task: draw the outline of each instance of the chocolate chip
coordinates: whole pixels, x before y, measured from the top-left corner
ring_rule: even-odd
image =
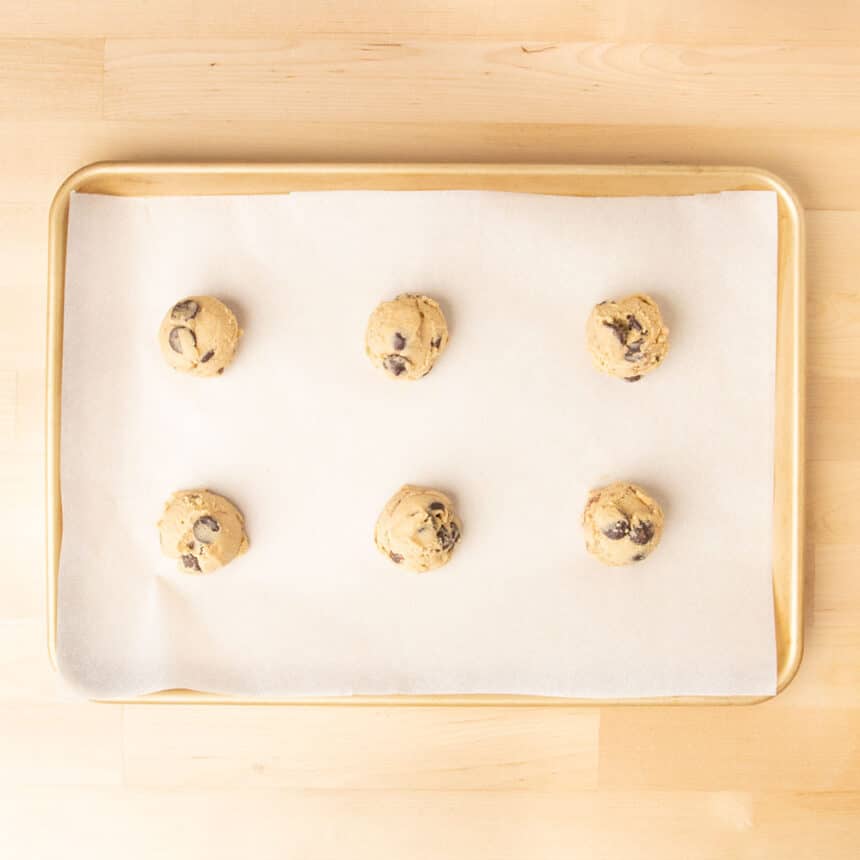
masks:
[[[634,382],[638,381],[642,378],[641,375],[637,375],[633,376],[624,378],[626,382]]]
[[[201,572],[198,560],[193,554],[185,554],[180,557],[183,565],[186,569],[193,570],[197,572]]]
[[[630,524],[625,518],[617,521],[608,527],[602,530],[603,535],[612,540],[619,540],[625,537],[630,532]]]
[[[214,356],[215,352],[214,350],[209,350],[200,359],[201,363],[207,363]]]
[[[183,354],[187,350],[196,347],[196,338],[193,331],[186,327],[182,326],[172,327],[169,333],[168,340],[170,346],[173,351],[179,354]]]
[[[222,367],[218,369],[217,373],[218,375],[222,375],[224,372],[225,368]]]
[[[632,557],[632,561],[636,562],[644,560],[646,558],[646,554],[640,553]]]
[[[188,321],[192,319],[198,314],[200,307],[196,301],[189,299],[178,303],[171,309],[171,318],[175,320]]]
[[[397,355],[387,355],[383,362],[383,367],[390,373],[396,377],[402,374],[406,371],[406,360]]]
[[[439,510],[444,510],[445,506],[442,502],[436,501],[432,501],[428,506],[428,510],[432,511]]]
[[[439,336],[437,337],[431,341],[431,347],[438,349],[441,344],[442,338],[443,337]]]
[[[455,522],[449,523],[449,528],[455,544],[460,539],[461,535],[459,528]]]
[[[617,339],[622,345],[626,345],[626,339],[628,331],[626,324],[622,320],[614,319],[611,322],[603,321],[603,325],[612,329]]]
[[[459,532],[454,525],[453,529],[442,524],[436,531],[436,536],[442,551],[446,551],[452,548],[459,538]]]
[[[650,521],[642,520],[635,524],[631,525],[630,532],[630,541],[637,545],[646,545],[651,541],[654,535],[654,526]]]
[[[403,561],[403,555],[390,551],[389,556],[394,563],[399,564]]]
[[[641,338],[640,340],[627,344],[626,351],[624,357],[627,362],[634,362],[639,360],[642,358],[641,351],[643,341]]]
[[[396,332],[393,337],[393,346],[396,351],[402,351],[405,347],[407,342],[405,337],[400,333]]]
[[[642,333],[643,328],[636,317],[632,315],[627,315],[627,323],[630,330],[634,330]]]
[[[216,539],[216,535],[220,530],[220,526],[217,520],[208,515],[204,515],[196,520],[192,528],[193,535],[200,543],[207,544],[213,543]]]

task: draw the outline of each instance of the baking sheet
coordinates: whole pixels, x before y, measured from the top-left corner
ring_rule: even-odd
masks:
[[[173,686],[245,694],[296,694],[509,692],[585,697],[773,694],[775,655],[770,571],[777,206],[773,192],[738,192],[690,197],[588,199],[485,192],[323,192],[281,196],[138,199],[75,194],[71,200],[66,282],[62,458],[64,530],[59,587],[58,661],[65,677],[88,696],[130,695]],[[159,552],[154,523],[172,489],[206,485],[235,499],[248,518],[252,552],[210,578],[182,576]],[[465,539],[448,568],[422,576],[406,574],[378,556],[372,544],[372,523],[388,496],[403,482],[430,483],[453,493],[464,521]],[[634,386],[597,375],[584,353],[582,330],[590,306],[604,297],[644,289],[660,299],[672,331],[673,350],[662,369]],[[363,325],[376,302],[408,289],[440,298],[452,327],[452,343],[432,374],[416,385],[399,385],[376,373],[362,354]],[[633,568],[609,571],[589,558],[582,547],[578,518],[589,487],[626,476],[657,493],[667,511],[667,532],[657,554]],[[159,320],[176,297],[205,291],[236,307],[246,333],[238,359],[221,380],[189,380],[164,367],[155,340]]]

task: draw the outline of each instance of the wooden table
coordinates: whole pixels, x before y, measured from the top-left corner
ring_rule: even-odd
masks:
[[[785,0],[780,4],[612,0],[578,3],[543,0],[505,4],[489,0],[381,0],[375,3],[199,0],[4,0],[0,13],[0,534],[5,556],[0,573],[0,855],[23,860],[54,856],[255,858],[322,857],[854,858],[860,845],[860,531],[854,520],[860,488],[860,289],[860,5],[833,0]],[[748,708],[462,709],[122,707],[81,704],[59,687],[47,664],[43,615],[43,409],[46,213],[54,189],[71,170],[96,159],[161,159],[598,161],[756,164],[778,172],[794,186],[809,212],[809,621],[807,654],[796,682],[775,702]]]

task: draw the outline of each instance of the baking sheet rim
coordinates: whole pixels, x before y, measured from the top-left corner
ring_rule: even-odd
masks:
[[[400,190],[425,186],[415,180],[443,181],[441,187],[458,187],[456,180],[476,188],[470,180],[563,179],[592,183],[615,181],[670,183],[692,186],[634,191],[643,196],[748,189],[775,190],[778,200],[778,325],[782,325],[782,302],[791,300],[790,339],[777,337],[777,386],[788,386],[787,426],[775,425],[775,448],[779,448],[780,433],[787,433],[788,481],[780,473],[779,450],[775,450],[774,487],[784,484],[788,496],[788,524],[774,523],[774,555],[777,559],[777,534],[787,542],[789,552],[781,570],[774,563],[774,600],[777,659],[777,695],[787,687],[799,669],[803,651],[805,335],[804,230],[803,211],[795,194],[784,181],[766,170],[750,167],[662,165],[473,164],[394,164],[115,162],[97,162],[75,171],[60,186],[51,205],[49,217],[46,383],[46,546],[48,651],[53,667],[57,670],[57,605],[62,516],[60,489],[60,435],[65,258],[69,203],[72,192],[87,190],[112,193],[98,183],[144,180],[132,193],[170,193],[169,187],[157,189],[158,182],[174,177],[217,182],[226,178],[244,180],[338,178],[369,182],[392,180]],[[190,690],[166,690],[139,696],[108,700],[115,703],[245,704],[474,706],[752,704],[768,700],[773,696],[686,696],[639,699],[577,699],[506,694],[406,695],[272,698],[223,695]],[[622,196],[617,189],[579,190],[583,196]],[[201,193],[244,193],[232,183],[229,187]],[[268,193],[284,193],[289,190],[279,186]],[[554,193],[543,186],[538,193]],[[251,193],[266,193],[255,186]]]

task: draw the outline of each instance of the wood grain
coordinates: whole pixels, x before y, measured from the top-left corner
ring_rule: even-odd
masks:
[[[90,788],[70,794],[52,789],[23,789],[16,800],[17,815],[11,816],[5,799],[0,814],[0,826],[14,841],[25,839],[47,857],[63,849],[62,833],[102,855],[111,849],[108,833],[124,833],[124,858],[252,856],[258,858],[358,856],[432,859],[442,857],[491,857],[497,860],[570,856],[563,847],[590,858],[662,857],[707,858],[713,860],[737,855],[753,829],[754,802],[746,793],[664,792],[649,795],[636,792],[509,792],[447,791],[299,792],[269,789],[233,792],[188,790],[172,792],[125,789],[119,791]],[[100,809],[110,826],[92,816],[92,809]],[[55,823],[53,827],[38,826],[48,814]]]
[[[313,3],[286,3],[281,0],[257,0],[241,3],[230,0],[208,0],[203,4],[185,0],[171,0],[170,4],[126,0],[5,0],[0,18],[0,34],[37,37],[136,36],[210,37],[215,36],[269,37],[273,32],[295,35],[356,34],[392,39],[409,36],[494,37],[553,44],[556,40],[681,42],[688,44],[753,44],[762,42],[799,44],[852,44],[860,38],[860,12],[854,3],[811,4],[805,0],[783,0],[778,15],[764,4],[737,4],[729,14],[724,4],[711,0],[680,5],[674,0],[653,0],[646,5],[620,0],[571,4],[565,0],[532,0],[528,3],[500,4],[494,0],[402,0],[382,6],[354,0],[319,0]]]
[[[426,36],[500,37],[547,43],[575,40],[676,41],[691,44],[749,44],[763,41],[816,44],[849,44],[860,39],[860,13],[853,3],[829,3],[826,10],[802,0],[783,0],[778,16],[763,4],[738,4],[728,15],[724,4],[710,0],[678,6],[676,0],[654,0],[646,5],[620,0],[571,4],[562,0],[532,0],[527,4],[500,4],[492,0],[403,0],[381,6],[354,0],[319,0],[313,3],[285,3],[281,0],[255,0],[239,4],[232,0],[209,0],[203,4],[185,0],[171,0],[168,15],[163,4],[130,0],[5,0],[0,21],[0,35],[47,37],[86,36],[225,36],[264,37],[276,32],[298,35],[339,34],[383,37]]]
[[[853,510],[856,484],[860,479],[860,461],[827,460],[811,463],[808,471],[809,525],[815,545],[819,547],[832,544],[855,545],[857,541],[857,530],[849,511]]]
[[[823,377],[810,386],[808,406],[808,451],[810,460],[848,461],[860,459],[860,380],[847,377]],[[827,342],[825,338],[820,344],[824,346]]]
[[[6,38],[0,40],[0,116],[28,118],[48,117],[53,120],[99,118],[102,112],[103,39],[76,40],[38,40]]]
[[[0,451],[5,447],[11,447],[15,434],[17,410],[17,374],[12,370],[0,370]]]
[[[4,726],[0,739],[0,756],[4,785],[119,785],[122,780],[122,751],[121,738],[122,714],[119,709],[96,708],[88,704],[72,703],[59,704],[0,703],[0,725]]]
[[[781,707],[774,702],[751,708],[700,708],[687,710],[663,708],[605,710],[601,715],[599,771],[600,788],[661,790],[676,789],[720,791],[739,787],[757,791],[840,791],[852,789],[860,779],[860,758],[856,741],[843,748],[831,743],[833,736],[848,738],[856,726],[858,714],[854,709]]]
[[[553,122],[561,113],[571,121],[610,124],[622,116],[627,124],[705,124],[713,128],[742,125],[752,128],[796,127],[849,128],[860,107],[860,46],[729,45],[697,46],[655,43],[567,42],[530,48],[518,42],[421,39],[400,41],[331,37],[282,40],[221,39],[188,41],[171,39],[108,39],[105,45],[104,112],[109,119],[260,119],[381,121],[390,117],[390,105],[397,102],[402,119],[438,121]],[[801,123],[797,103],[805,104]]]
[[[176,785],[210,788],[223,786],[436,790],[445,789],[534,790],[594,788],[597,781],[598,712],[557,712],[554,718],[540,709],[461,709],[441,720],[439,709],[422,707],[398,709],[374,708],[331,709],[307,708],[190,707],[170,708],[127,706],[125,719],[126,781],[129,785],[157,786]],[[168,766],[179,758],[185,767]],[[203,721],[208,729],[205,734],[198,729]]]
[[[44,624],[41,619],[26,618],[18,621],[8,620],[0,621],[0,703],[43,704],[56,704],[62,693],[59,679],[45,660]],[[6,784],[0,777],[0,792]]]
[[[437,857],[762,858],[806,857],[853,860],[860,842],[860,538],[852,518],[860,486],[860,393],[858,273],[860,266],[860,5],[835,0],[756,3],[605,0],[498,3],[491,0],[322,0],[312,3],[163,0],[4,0],[0,13],[0,456],[0,849],[4,857],[88,856],[223,858]],[[316,710],[105,706],[82,703],[60,685],[44,656],[42,418],[47,206],[60,180],[87,161],[111,159],[176,159],[664,162],[757,164],[783,175],[799,192],[809,214],[809,606],[806,657],[795,682],[772,704],[742,709],[467,710]]]

